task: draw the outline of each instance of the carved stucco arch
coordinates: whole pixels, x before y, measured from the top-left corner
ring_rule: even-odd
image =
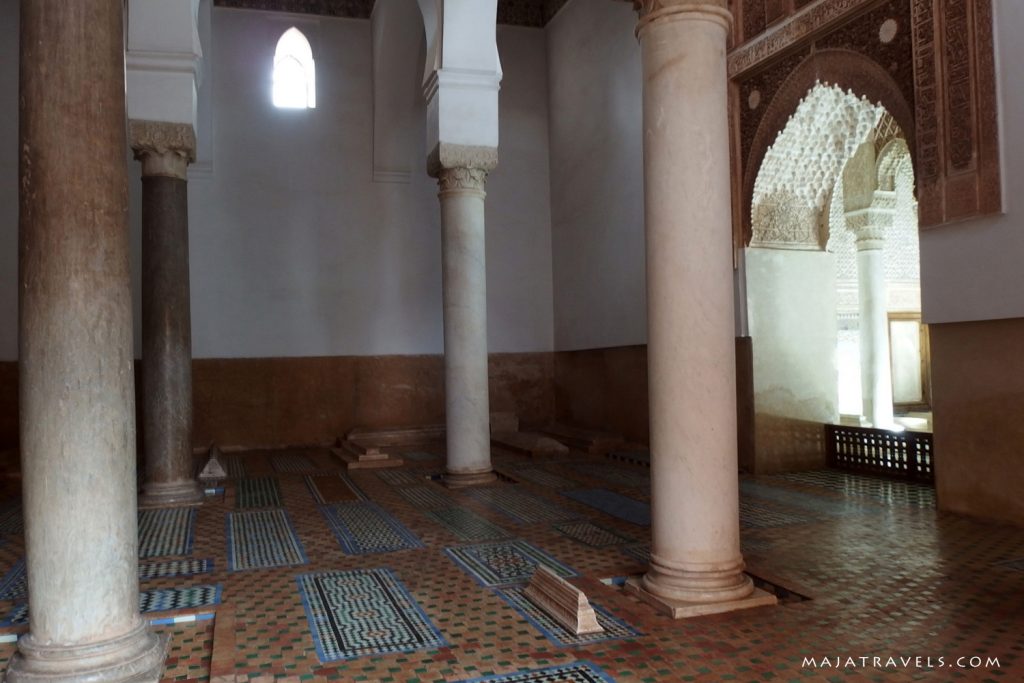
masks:
[[[914,114],[909,98],[883,67],[868,57],[854,51],[834,49],[816,52],[803,61],[790,75],[772,98],[759,125],[743,168],[742,188],[743,226],[742,243],[749,246],[752,235],[752,204],[755,183],[766,153],[807,94],[820,82],[831,84],[865,98],[884,107],[895,120],[909,142],[915,139]],[[909,148],[914,159],[913,148]]]
[[[897,177],[907,173],[909,164],[912,178],[912,157],[905,138],[894,138],[885,144],[878,154],[876,163],[877,173],[877,185],[879,190],[886,191],[895,191]]]

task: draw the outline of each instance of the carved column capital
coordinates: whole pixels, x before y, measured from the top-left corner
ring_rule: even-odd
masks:
[[[486,179],[488,171],[480,168],[462,167],[442,168],[437,175],[440,194],[460,191],[477,192],[483,194],[485,189]]]
[[[639,15],[636,33],[638,37],[646,27],[655,22],[665,19],[699,19],[719,23],[727,30],[731,29],[732,19],[728,0],[632,0],[635,9]]]
[[[892,228],[895,212],[894,208],[874,207],[850,212],[846,214],[846,225],[854,233],[858,251],[880,250],[884,248],[885,235]]]
[[[194,129],[190,124],[155,121],[129,120],[129,139],[136,159],[142,162],[142,176],[163,176],[187,179],[187,165],[195,160],[196,142]]]

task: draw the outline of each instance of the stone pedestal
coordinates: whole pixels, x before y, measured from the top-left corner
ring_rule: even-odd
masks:
[[[872,207],[847,214],[847,225],[855,234],[857,247],[860,348],[863,415],[877,428],[888,428],[894,425],[893,401],[885,276],[884,245],[886,232],[892,227],[895,213],[895,193],[878,191],[875,195]]]
[[[485,247],[485,181],[487,172],[494,164],[479,163],[474,165],[437,168],[443,237],[443,282],[447,461],[444,482],[456,488],[495,481],[490,454]]]
[[[637,33],[641,44],[644,85],[644,140],[652,501],[652,548],[650,569],[637,586],[644,598],[674,616],[736,609],[764,602],[745,573],[739,543],[732,231],[725,47],[731,17],[724,1],[703,3],[681,0],[645,0],[636,4],[641,13]]]
[[[142,325],[143,445],[145,476],[140,506],[153,507],[202,504],[204,493],[194,478],[192,448],[192,388],[187,183],[187,165],[194,155],[195,139],[191,125],[133,120],[130,127],[131,142],[136,158],[142,162]]]
[[[20,640],[5,677],[9,682],[36,681],[159,681],[166,651],[166,639],[151,632],[139,615],[133,360],[126,165],[123,6],[121,0],[30,0],[21,3],[20,158],[20,424],[30,629]]]

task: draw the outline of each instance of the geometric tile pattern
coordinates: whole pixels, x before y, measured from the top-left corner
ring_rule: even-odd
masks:
[[[220,604],[221,600],[221,584],[214,585],[199,585],[182,588],[160,589],[150,590],[140,593],[140,612],[144,613],[202,607]]]
[[[605,489],[582,489],[564,492],[561,494],[594,508],[604,513],[640,526],[651,526],[650,505]]]
[[[246,475],[246,469],[242,457],[237,455],[222,455],[220,460],[227,474],[229,479],[243,479]]]
[[[24,558],[15,564],[0,581],[0,600],[17,600],[27,596],[27,581],[26,564]]]
[[[454,505],[452,499],[439,489],[435,487],[427,485],[417,485],[398,489],[397,492],[408,502],[417,508],[426,510],[444,508]]]
[[[4,627],[27,624],[28,622],[28,604],[14,607],[1,622],[0,620],[0,627]]]
[[[281,509],[227,513],[228,560],[230,571],[307,564],[303,547],[292,526],[286,511]]]
[[[377,472],[377,476],[386,483],[393,486],[420,484],[424,482],[425,476],[422,472],[414,472],[402,469],[397,469],[393,470],[384,470]]]
[[[321,506],[321,511],[346,554],[357,555],[376,553],[384,553],[423,547],[421,541],[400,523],[374,503],[364,502],[354,502]]]
[[[308,476],[304,478],[307,486],[315,501],[320,505],[333,503],[365,500],[367,496],[344,474],[339,473],[314,476]]]
[[[539,564],[545,566],[561,577],[575,576],[575,572],[546,553],[524,541],[513,540],[501,542],[446,548],[445,552],[463,569],[483,586],[490,587],[528,582]]]
[[[303,474],[308,474],[316,472],[320,470],[310,459],[303,455],[289,454],[278,454],[271,457],[272,466],[275,471],[280,473]]]
[[[536,467],[528,467],[521,469],[515,470],[514,476],[539,485],[557,489],[562,488],[574,488],[580,486],[579,482],[567,478]]]
[[[485,505],[511,518],[519,523],[529,523],[559,521],[573,518],[579,516],[574,513],[561,508],[531,493],[509,486],[501,485],[496,487],[487,487],[470,490],[468,494]]]
[[[192,508],[177,508],[140,510],[138,516],[139,558],[170,556],[181,556],[190,554],[192,549],[196,510]]]
[[[439,523],[462,541],[480,541],[507,538],[511,535],[498,526],[468,509],[460,507],[449,507],[444,509],[428,511],[424,513]]]
[[[643,565],[649,565],[651,560],[650,555],[651,548],[650,544],[638,544],[636,545],[624,547],[620,549],[623,554],[635,560]]]
[[[241,478],[237,483],[236,507],[239,509],[279,507],[282,503],[278,481],[273,477]]]
[[[140,564],[138,576],[140,580],[147,580],[196,575],[213,571],[213,559],[182,559],[169,561]]]
[[[447,643],[405,587],[389,569],[378,568],[303,574],[296,578],[307,618],[321,663],[364,656],[447,647]]]
[[[592,603],[598,623],[604,628],[604,632],[578,635],[565,627],[539,608],[524,595],[522,587],[508,587],[494,591],[522,615],[547,638],[558,647],[579,645],[601,641],[635,637],[641,635],[636,629],[613,616],[603,608]]]
[[[596,665],[588,662],[575,662],[536,670],[504,675],[470,679],[466,679],[456,683],[616,683],[614,679]]]
[[[557,531],[582,544],[597,548],[620,545],[627,543],[634,543],[635,539],[624,536],[588,521],[557,524],[553,528]]]
[[[780,504],[830,516],[841,516],[855,514],[878,513],[879,508],[870,508],[860,504],[856,500],[844,499],[838,499],[792,490],[784,489],[764,483],[755,482],[748,479],[741,479],[740,484],[741,495],[754,497]]]
[[[936,503],[934,487],[914,483],[888,480],[832,470],[819,470],[815,471],[783,474],[768,478],[827,488],[845,495],[867,497],[884,504],[920,508],[935,509]]]
[[[768,528],[809,523],[809,519],[794,512],[789,512],[763,505],[752,500],[745,498],[740,501],[739,507],[740,511],[740,526],[744,528]]]
[[[22,509],[20,501],[15,501],[6,505],[0,512],[0,535],[4,535],[19,534],[23,533],[23,522]]]

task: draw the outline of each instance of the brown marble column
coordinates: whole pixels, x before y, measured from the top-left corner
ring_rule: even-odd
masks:
[[[136,485],[132,330],[127,213],[123,7],[121,0],[22,0],[20,24],[20,311],[19,315],[20,423],[30,628],[9,665],[6,681],[157,681],[163,668],[167,640],[151,632],[138,613]]]
[[[139,505],[149,507],[202,504],[204,495],[193,476],[192,435],[192,389],[187,186],[187,165],[194,158],[195,138],[191,125],[148,121],[132,121],[130,125],[131,146],[142,167],[142,367],[144,483]]]
[[[648,0],[635,3],[640,12],[637,32],[642,51],[648,322],[648,344],[652,495],[652,545],[650,569],[642,580],[631,585],[643,599],[676,618],[774,603],[774,597],[755,591],[750,578],[745,575],[739,540],[735,334],[727,97],[726,38],[731,19],[726,1]]]

